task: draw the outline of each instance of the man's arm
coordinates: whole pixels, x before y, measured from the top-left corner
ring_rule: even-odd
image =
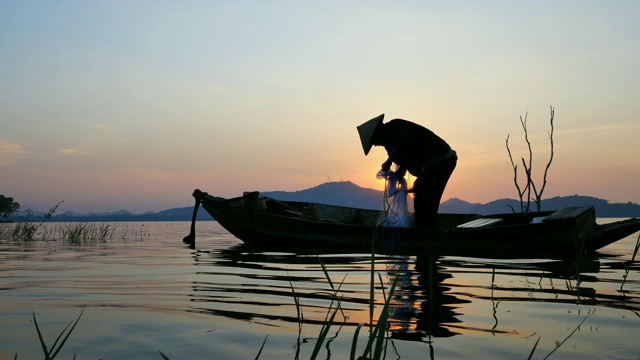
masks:
[[[406,146],[411,140],[411,136],[403,124],[392,120],[385,128],[385,136],[388,140],[386,146],[391,146],[391,151],[388,151],[388,157],[381,167],[383,171],[389,171],[393,162],[401,167],[397,170],[407,171],[398,163],[404,163],[403,158],[402,149],[407,150]]]
[[[397,164],[398,153],[398,150],[394,147],[393,147],[386,161],[381,165],[381,169],[385,171],[389,171],[393,162]]]

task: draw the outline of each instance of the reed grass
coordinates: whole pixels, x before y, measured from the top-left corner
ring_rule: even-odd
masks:
[[[335,287],[333,282],[324,263],[320,257],[318,257],[322,270],[332,290],[331,302],[325,315],[325,318],[320,330],[319,335],[311,355],[310,358],[312,360],[316,358],[320,350],[326,339],[328,333],[335,320],[338,310],[342,310],[341,304],[342,298],[338,294],[338,293],[346,278],[346,274],[337,288]],[[334,309],[334,303],[338,303],[337,304]]]
[[[574,330],[565,337],[565,339],[555,345],[557,346],[542,359],[547,359],[566,342],[570,337],[574,335],[574,334],[586,320],[588,316],[585,316],[582,321],[578,324]],[[541,338],[539,336],[534,346],[529,355],[528,360],[530,360],[532,357]]]
[[[389,308],[391,299],[398,281],[398,277],[395,277],[390,290],[388,296],[385,296],[384,291],[384,286],[380,277],[381,285],[383,289],[383,294],[384,304],[381,312],[374,329],[369,336],[369,339],[363,353],[362,358],[366,358],[370,353],[374,356],[370,359],[376,360],[381,358],[385,332],[387,328],[387,324],[389,315]]]
[[[268,337],[268,335],[266,335],[264,340],[257,354],[255,359],[258,360],[264,347]]]
[[[632,256],[632,257],[629,263],[632,264],[635,262],[635,259],[637,255],[640,250],[640,234],[639,234],[636,242]],[[630,270],[627,266],[626,263],[623,263],[624,269],[625,267],[625,272],[623,276],[623,278],[620,289],[622,290],[625,284]]]
[[[101,243],[112,241],[117,238],[124,241],[148,241],[150,237],[149,230],[143,226],[138,230],[132,230],[125,227],[120,227],[114,224],[77,222],[78,223],[63,223],[45,226],[44,222],[40,223],[36,223],[29,221],[22,221],[15,223],[0,224],[0,239],[4,239],[20,243],[31,243],[35,241],[57,241],[69,245],[89,246]]]
[[[78,323],[84,312],[84,307],[75,321],[70,322],[59,334],[51,347],[48,347],[45,342],[41,331],[36,318],[35,312],[33,312],[33,319],[34,323],[41,346],[46,360],[52,360],[55,358],[66,342]],[[17,352],[14,358],[17,359]],[[75,360],[75,353],[74,358]]]
[[[32,214],[30,210],[27,209],[26,216],[22,217],[19,222],[12,224],[14,225],[12,229],[7,228],[7,234],[3,233],[1,234],[3,238],[7,237],[17,242],[30,242],[35,240],[35,237],[46,221],[48,221],[62,203],[61,201],[47,212],[44,216],[44,219],[38,223],[32,221]]]
[[[53,215],[62,202],[60,202],[45,214],[43,220],[39,222],[33,221],[33,216],[30,210],[26,210],[26,215],[19,217],[17,222],[0,224],[0,240],[9,240],[20,243],[29,243],[37,240],[46,241],[61,241],[70,245],[92,245],[98,243],[103,243],[114,238],[116,233],[119,229],[117,226],[104,223],[98,223],[76,222],[45,226],[45,224]],[[128,228],[123,228],[121,239],[127,240],[132,236],[135,241],[145,241],[149,239],[150,235],[148,229],[142,226],[140,230],[131,232]]]
[[[388,294],[384,292],[385,286],[382,277],[378,274],[383,297],[383,307],[377,320],[375,322],[373,318],[375,306],[375,251],[376,233],[374,233],[371,249],[370,274],[369,292],[370,296],[369,307],[370,331],[367,343],[363,352],[359,359],[368,359],[377,360],[382,358],[383,351],[386,338],[385,335],[387,329],[388,323],[390,302],[393,296],[399,278],[395,276]],[[325,320],[320,330],[320,333],[312,354],[311,359],[315,359],[325,340],[328,332],[335,319],[338,310],[342,311],[341,302],[342,298],[337,295],[346,278],[346,274],[338,287],[336,288],[324,263],[319,257],[323,272],[333,293],[332,300],[325,316]],[[364,324],[359,324],[355,330],[351,346],[350,359],[355,360],[357,351],[357,345],[360,332]],[[337,306],[333,308],[334,302],[337,302]],[[343,312],[342,316],[346,318]]]
[[[640,233],[636,242],[636,243],[632,257],[631,262],[634,262],[636,256],[640,250]]]
[[[290,279],[289,281],[290,287],[292,291],[294,301],[296,309],[297,317],[299,325],[304,319],[303,315],[299,297],[296,293],[295,289]]]
[[[112,225],[101,223],[68,223],[56,228],[54,232],[55,238],[63,241],[69,244],[80,245],[86,245],[98,243],[103,243],[109,240],[113,239],[114,233],[117,229],[116,225]]]

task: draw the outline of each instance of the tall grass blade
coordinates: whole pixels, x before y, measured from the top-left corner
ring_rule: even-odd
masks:
[[[337,288],[335,288],[334,284],[322,259],[318,258],[324,274],[329,283],[332,290],[332,299],[326,314],[324,322],[322,326],[316,343],[314,349],[310,358],[314,360],[317,356],[335,319],[338,310],[342,310],[340,297],[338,295],[338,291],[340,290],[346,279],[346,273],[345,275]],[[334,302],[338,303],[335,308],[334,310]]]
[[[71,321],[62,331],[58,336],[51,347],[51,350],[53,350],[58,344],[63,335],[71,325]]]
[[[379,325],[381,323],[376,342],[376,345],[374,353],[374,359],[379,359],[381,358],[384,341],[384,337],[387,326],[389,311],[390,302],[396,287],[399,278],[400,277],[396,276],[393,283],[388,295],[385,299],[385,305],[382,313],[378,321]],[[382,279],[380,275],[380,280],[382,284]]]
[[[587,316],[585,316],[585,317],[571,333],[561,342],[545,357],[543,358],[545,359],[549,358],[552,354],[564,344],[580,327],[585,321],[587,318]]]
[[[389,296],[385,298],[384,305],[375,327],[371,333],[366,347],[362,356],[364,359],[371,353],[373,348],[374,354],[374,359],[379,359],[382,351],[382,347],[384,338],[384,333],[386,329],[389,312],[389,307],[391,299],[398,281],[398,277],[396,277],[393,282],[391,288],[389,292]]]
[[[344,276],[337,289],[335,287],[333,281],[332,281],[325,264],[324,263],[321,258],[318,258],[324,274],[332,290],[333,296],[332,305],[334,300],[339,298],[338,293],[344,283],[346,279],[347,274]],[[341,302],[339,300],[337,308],[339,308],[344,317],[344,313],[341,306]],[[326,316],[325,319],[326,321]]]
[[[531,351],[527,359],[528,360],[530,360],[532,357],[539,342],[541,338],[542,337],[538,337],[538,338],[535,343],[534,346]]]
[[[330,286],[334,293],[335,293],[335,288],[327,270],[326,266],[322,260],[322,258],[318,257],[322,270]]]
[[[49,353],[49,352],[45,343],[41,332],[36,319],[35,312],[33,312],[33,319],[40,342],[46,360],[50,360]]]
[[[373,355],[373,359],[380,359],[383,347],[384,341],[384,337],[387,325],[388,315],[388,309],[384,309],[386,310],[381,315],[378,321],[380,325],[377,330],[375,341],[375,345]]]
[[[66,342],[70,335],[73,331],[78,323],[85,309],[83,308],[81,312],[71,328],[69,330],[57,349],[56,350],[51,357],[53,359],[58,353]]]
[[[355,360],[355,356],[357,347],[357,341],[359,334],[360,331],[363,325],[364,324],[359,324],[356,329],[354,335],[352,343],[351,348],[350,360]]]
[[[632,265],[640,249],[640,235],[639,235],[635,246],[634,249],[630,263]],[[625,268],[625,273],[624,273],[622,282],[620,288],[620,290],[622,290],[626,282],[626,280],[628,276],[629,270],[624,262],[623,264]]]
[[[56,339],[50,350],[48,349],[36,320],[35,311],[33,314],[33,318],[34,322],[38,335],[45,357],[45,359],[50,360],[54,359],[66,342],[70,335],[74,330],[84,312],[84,307],[75,322],[70,322],[61,332]],[[65,333],[66,331],[66,335],[62,338]],[[58,344],[59,340],[61,342]],[[71,328],[68,327],[71,326]]]
[[[492,272],[491,285],[493,289],[495,286],[495,273],[496,275],[495,261],[493,267]]]
[[[375,282],[375,244],[377,237],[377,228],[374,228],[374,233],[372,238],[371,247],[371,259],[370,264],[371,262],[370,273],[370,287],[369,310],[369,327],[371,332],[373,324],[373,318],[375,303],[375,294],[374,290],[375,290],[374,286]]]
[[[255,359],[258,360],[260,356],[266,342],[268,337],[268,335],[267,335],[264,340]]]
[[[632,262],[634,262],[636,256],[640,250],[640,234],[639,234],[634,250],[633,255],[631,261]]]
[[[315,360],[319,352],[333,323],[338,310],[337,306],[333,311],[329,319],[325,320],[325,322],[322,327],[317,341],[313,350],[312,354],[310,357],[311,360]],[[329,310],[331,312],[331,306]]]
[[[297,313],[297,318],[299,322],[303,320],[303,316],[302,311],[300,304],[300,300],[296,293],[288,273],[287,271],[287,274],[289,278],[289,283],[292,291]]]
[[[378,278],[380,282],[383,299],[383,302],[386,302],[387,297],[385,293],[384,284],[382,277],[382,276],[379,272],[378,274]]]

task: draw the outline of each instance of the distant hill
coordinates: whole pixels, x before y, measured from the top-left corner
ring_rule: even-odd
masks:
[[[379,210],[382,205],[382,190],[363,188],[349,181],[328,182],[309,189],[292,192],[279,191],[269,192],[263,192],[262,195],[282,200],[317,202],[343,206],[358,207]],[[597,217],[640,217],[640,205],[633,203],[610,203],[606,200],[589,196],[573,195],[543,199],[541,203],[542,210],[551,210],[574,206],[595,206]],[[445,213],[471,213],[484,214],[509,213],[514,210],[519,212],[520,206],[519,201],[514,199],[500,199],[485,204],[475,203],[470,203],[460,199],[454,198],[442,202],[439,211]],[[531,208],[535,210],[535,204],[531,203]]]
[[[541,210],[552,210],[575,206],[594,206],[598,217],[640,217],[640,205],[633,203],[610,203],[606,200],[601,199],[589,196],[574,195],[570,196],[560,196],[542,200],[541,205]],[[500,199],[485,204],[473,203],[469,203],[459,199],[454,198],[443,202],[440,207],[440,212],[459,213],[471,213],[484,214],[507,213],[520,210],[520,201],[512,199]],[[530,206],[531,210],[536,210],[536,206],[533,202]]]
[[[193,211],[193,207],[184,207],[182,208],[174,208],[165,210],[158,212],[148,212],[141,214],[134,214],[126,210],[121,210],[114,212],[108,212],[81,214],[75,212],[69,211],[59,214],[55,214],[47,221],[52,222],[111,222],[134,221],[191,221]],[[29,216],[26,212],[19,213],[14,220],[20,220],[27,217],[34,221],[40,221],[44,220],[44,212],[31,211]],[[197,221],[209,221],[213,220],[209,214],[201,208],[197,216]]]
[[[308,189],[290,192],[286,191],[264,191],[260,195],[281,200],[313,202],[378,210],[382,210],[382,190],[363,188],[349,181],[339,181],[325,183]],[[143,214],[133,214],[126,210],[107,213],[98,213],[80,214],[70,211],[60,214],[56,214],[48,221],[99,222],[140,221],[191,221],[193,207],[187,207],[168,209],[158,212],[147,212]],[[595,206],[597,217],[640,217],[640,205],[635,203],[610,203],[606,200],[588,196],[574,195],[549,198],[542,201],[542,210],[551,210],[563,208],[569,206],[583,206],[588,205]],[[519,200],[509,199],[500,199],[485,204],[475,203],[470,203],[460,199],[452,198],[442,203],[439,211],[443,213],[469,213],[484,214],[509,213],[520,208]],[[197,216],[198,221],[213,220],[204,209],[200,209]],[[30,219],[38,221],[43,219],[44,213],[32,210]],[[21,212],[18,217],[25,216],[25,212]],[[535,210],[535,203],[530,207]]]
[[[312,202],[351,207],[357,207],[377,210],[381,209],[383,200],[381,191],[367,188],[363,188],[349,181],[340,181],[336,182],[327,182],[318,186],[304,190],[291,192],[281,191],[261,192],[263,196],[271,197],[279,200]]]

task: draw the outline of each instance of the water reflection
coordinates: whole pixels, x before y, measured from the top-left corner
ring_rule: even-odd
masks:
[[[626,280],[631,290],[624,289],[622,270],[638,270],[637,263],[625,263],[616,258],[603,255],[591,258],[558,260],[534,259],[515,261],[420,254],[416,256],[376,255],[376,272],[384,274],[384,291],[388,291],[393,280],[398,277],[398,284],[392,299],[389,332],[392,339],[429,342],[434,338],[445,338],[467,333],[510,334],[518,330],[501,325],[500,319],[514,315],[500,311],[504,303],[526,303],[539,308],[545,304],[573,304],[593,307],[592,312],[601,307],[624,310],[640,318],[639,280]],[[344,321],[339,321],[342,326],[353,327],[360,323],[369,324],[370,254],[310,254],[302,252],[268,252],[245,244],[218,251],[193,251],[193,259],[199,269],[197,279],[192,284],[192,312],[227,317],[253,323],[267,324],[274,327],[290,327],[294,325],[323,323],[332,297],[329,285],[320,265],[322,260],[335,284],[342,282],[340,292]],[[384,302],[382,288],[376,279],[376,312]],[[297,314],[294,295],[300,300],[302,315]]]

